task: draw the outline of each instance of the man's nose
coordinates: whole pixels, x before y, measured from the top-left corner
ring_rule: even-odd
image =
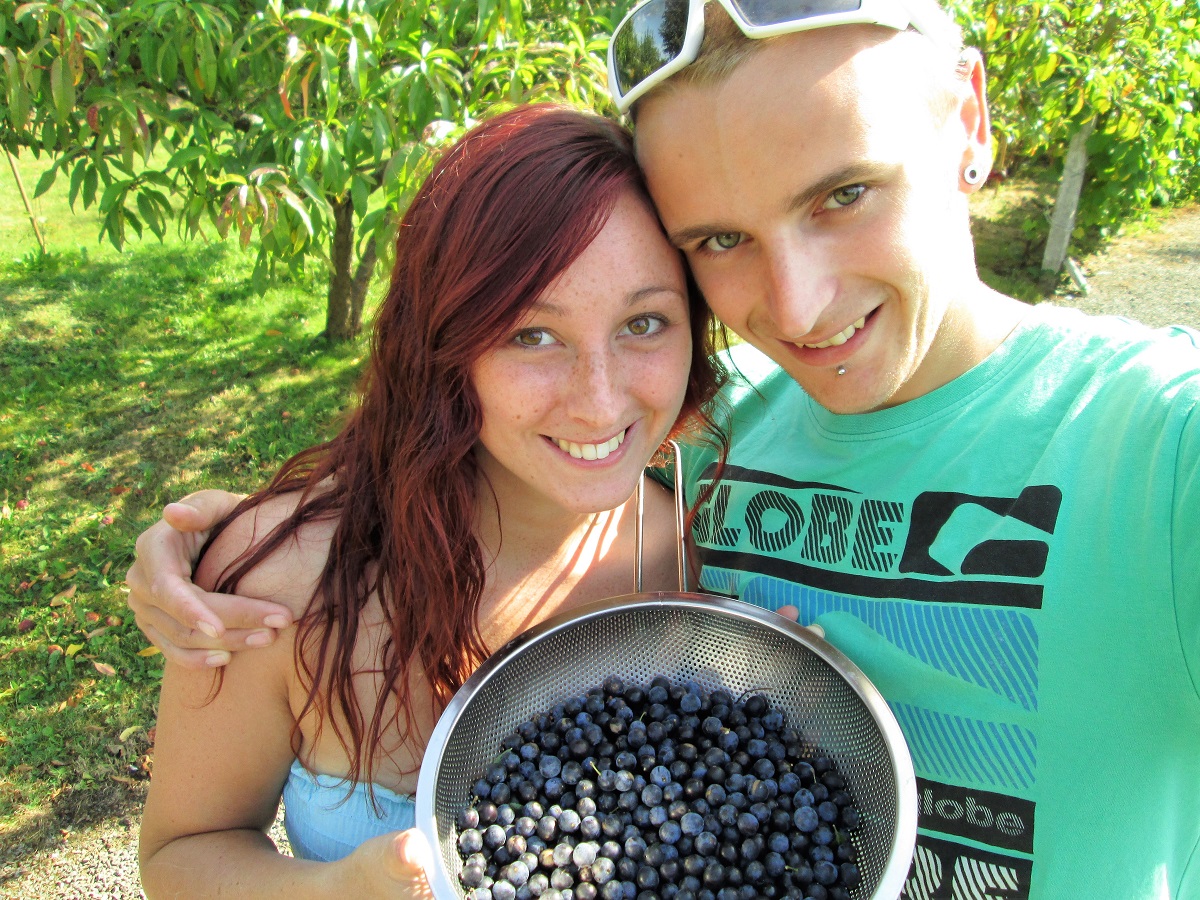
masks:
[[[809,335],[835,297],[837,289],[836,278],[824,260],[819,248],[793,241],[771,250],[765,257],[764,285],[766,310],[779,337],[785,340],[796,340]]]

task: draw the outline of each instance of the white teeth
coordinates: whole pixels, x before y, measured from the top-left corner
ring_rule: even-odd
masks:
[[[608,441],[600,444],[576,443],[556,438],[552,439],[563,451],[569,453],[573,458],[589,460],[601,460],[606,458],[622,444],[626,435],[626,430],[623,430]]]
[[[843,344],[859,329],[865,326],[865,315],[848,327],[843,331],[820,343],[816,344],[804,344],[803,346],[814,349],[822,349]]]

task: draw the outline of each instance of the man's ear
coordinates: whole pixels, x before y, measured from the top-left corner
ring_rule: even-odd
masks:
[[[960,188],[967,192],[976,191],[986,180],[992,164],[992,147],[986,89],[986,75],[980,52],[974,48],[964,48],[955,73],[960,80],[960,97],[959,114],[967,141],[961,162],[960,175]]]

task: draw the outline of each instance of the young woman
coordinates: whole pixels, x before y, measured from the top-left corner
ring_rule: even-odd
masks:
[[[423,846],[412,828],[412,799],[426,738],[451,694],[491,651],[542,619],[588,601],[630,592],[634,567],[632,496],[640,473],[670,435],[710,424],[703,411],[718,387],[707,311],[655,219],[625,132],[606,120],[559,106],[520,107],[479,125],[441,158],[400,224],[391,284],[377,321],[360,404],[338,437],[289,459],[269,487],[247,499],[214,535],[196,573],[199,585],[281,602],[299,622],[268,649],[237,653],[220,678],[169,663],[162,683],[154,772],[141,832],[141,872],[146,895],[323,896],[424,896]],[[674,506],[670,493],[648,482],[643,570],[647,590],[675,587]],[[266,836],[282,794],[295,860],[280,855]]]

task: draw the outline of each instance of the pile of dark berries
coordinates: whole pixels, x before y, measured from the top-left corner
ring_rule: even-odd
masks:
[[[464,863],[460,880],[471,900],[654,900],[751,900],[758,897],[845,900],[861,879],[852,835],[861,819],[844,780],[827,757],[813,750],[763,694],[736,699],[724,690],[709,691],[657,677],[646,687],[625,684],[614,676],[582,696],[565,701],[519,725],[503,742],[500,754],[475,785],[470,803],[458,815],[457,845]]]

